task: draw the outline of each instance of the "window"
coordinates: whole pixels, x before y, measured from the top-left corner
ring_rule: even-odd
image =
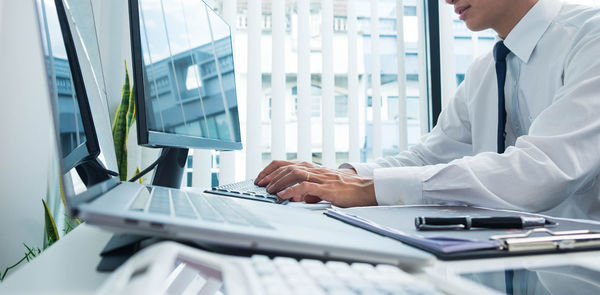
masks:
[[[403,1],[403,44],[405,51],[398,55],[397,0],[354,0],[355,21],[348,20],[348,0],[334,0],[332,23],[334,91],[333,96],[333,111],[335,139],[335,166],[349,160],[350,123],[358,122],[358,129],[352,131],[358,135],[359,161],[369,161],[378,156],[372,149],[380,149],[379,155],[393,155],[406,147],[406,143],[400,144],[399,107],[405,104],[406,120],[403,125],[409,146],[415,144],[421,136],[421,123],[423,108],[422,83],[426,82],[426,76],[421,76],[423,56],[418,55],[421,49],[419,31],[424,27],[417,4],[422,2],[415,0]],[[298,1],[283,1],[285,6],[285,93],[283,98],[285,103],[285,154],[288,159],[295,159],[299,153],[298,124],[310,124],[311,152],[315,160],[320,160],[324,146],[323,131],[323,68],[322,27],[323,8],[321,1],[310,1],[310,10],[308,18],[310,22],[310,118],[298,118],[299,105],[298,90],[298,22],[299,18]],[[260,114],[256,114],[261,120],[261,157],[263,166],[271,162],[272,126],[276,98],[272,87],[273,47],[275,18],[272,14],[274,1],[262,1],[262,28],[260,40],[262,90]],[[214,9],[220,12],[235,7],[235,48],[234,56],[238,81],[238,86],[247,87],[248,45],[248,22],[252,20],[249,16],[247,0],[228,1],[214,0]],[[350,93],[348,47],[349,31],[353,25],[356,29],[356,60],[351,64],[357,68],[358,89]],[[371,3],[377,3],[378,17],[378,35],[379,53],[373,52]],[[368,99],[379,92],[381,121],[373,122],[373,108]],[[379,83],[373,83],[372,71],[375,55],[379,59],[380,71]],[[241,87],[238,91],[238,100],[247,100],[247,90]],[[404,62],[403,76],[398,76],[399,55]],[[355,94],[357,100],[358,114],[349,105]],[[374,124],[380,128],[378,148],[375,139]],[[399,95],[399,79],[403,81],[405,96]],[[397,97],[403,97],[406,103],[400,104]]]
[[[348,96],[346,95],[337,95],[335,98],[335,117],[338,118],[346,118],[348,115]]]

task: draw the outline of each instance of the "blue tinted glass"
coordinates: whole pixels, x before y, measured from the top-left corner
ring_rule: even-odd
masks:
[[[67,156],[80,146],[85,145],[86,141],[81,115],[75,91],[71,72],[62,34],[54,1],[52,0],[37,0],[38,9],[41,13],[39,14],[42,33],[45,60],[47,65],[48,77],[51,80],[50,87],[52,97],[57,101],[59,125],[60,140],[63,158]]]
[[[143,62],[144,99],[145,103],[148,129],[154,131],[231,142],[241,142],[238,111],[233,62],[233,53],[229,26],[211,9],[202,0],[174,0],[170,1],[152,0],[139,0],[141,45]]]

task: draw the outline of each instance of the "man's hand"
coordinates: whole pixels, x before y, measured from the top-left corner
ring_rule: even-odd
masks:
[[[260,186],[266,186],[271,183],[272,179],[277,175],[282,172],[284,168],[291,166],[305,167],[310,168],[314,168],[319,167],[315,165],[307,162],[287,161],[279,161],[275,160],[277,161],[273,161],[262,170],[255,179],[254,184]]]
[[[256,177],[255,184],[262,186],[266,186],[268,193],[276,194],[283,199],[290,199],[294,201],[305,201],[308,203],[315,203],[323,200],[328,201],[337,206],[344,207],[377,205],[375,197],[374,184],[372,179],[358,176],[353,169],[328,169],[305,162],[273,161]]]

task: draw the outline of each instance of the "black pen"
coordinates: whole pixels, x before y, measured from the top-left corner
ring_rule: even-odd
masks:
[[[543,227],[547,225],[556,225],[556,223],[541,217],[510,216],[488,217],[453,216],[455,217],[415,217],[415,225],[418,230],[432,230],[455,229],[463,229],[467,230],[473,228],[504,229],[521,229],[535,227]]]

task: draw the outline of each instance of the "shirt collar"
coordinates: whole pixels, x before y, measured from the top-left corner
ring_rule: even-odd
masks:
[[[558,14],[562,6],[562,2],[555,0],[539,0],[517,24],[508,35],[504,42],[508,49],[526,64],[528,62],[536,46],[544,33]],[[496,40],[502,40],[497,35]]]

